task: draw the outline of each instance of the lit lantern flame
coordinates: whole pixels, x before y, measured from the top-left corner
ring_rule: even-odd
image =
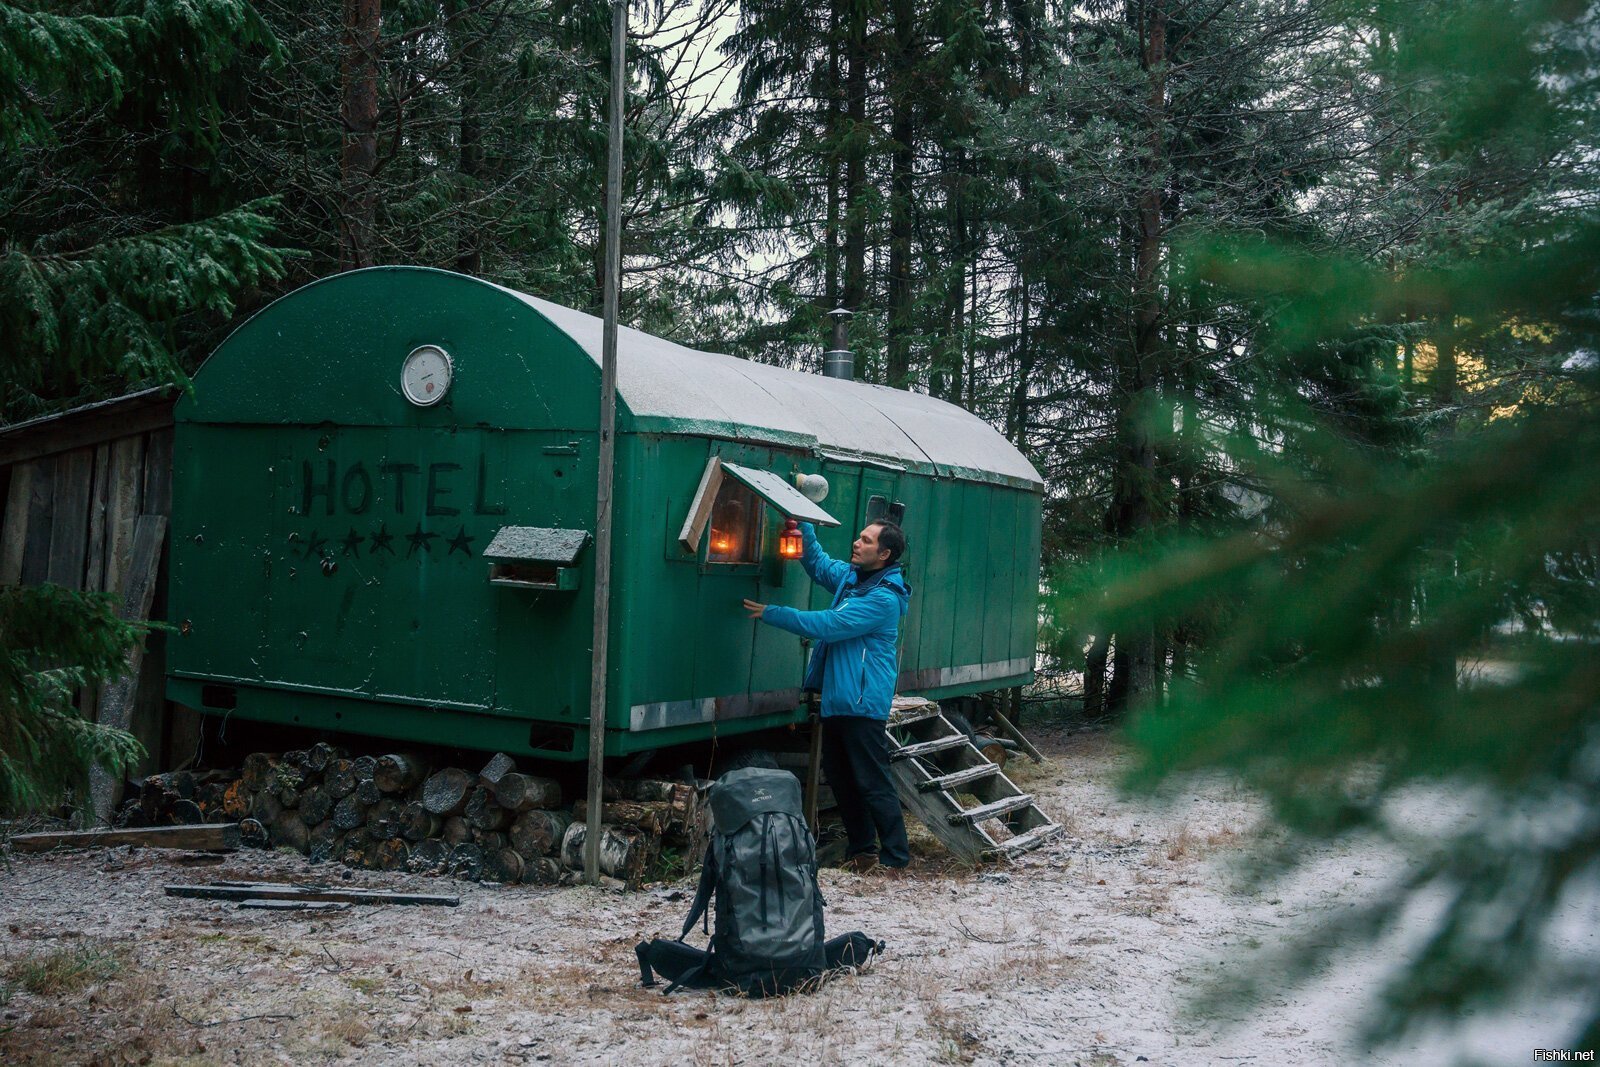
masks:
[[[799,559],[803,553],[803,539],[796,520],[788,519],[779,539],[778,550],[780,557],[784,559]]]
[[[719,554],[726,553],[731,550],[732,544],[731,540],[725,537],[713,539],[712,545],[712,549]]]

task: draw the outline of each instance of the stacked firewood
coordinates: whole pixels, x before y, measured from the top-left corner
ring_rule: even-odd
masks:
[[[304,750],[247,756],[239,772],[177,772],[149,776],[123,810],[123,825],[165,825],[190,822],[239,821],[245,845],[292,848],[319,862],[337,860],[361,868],[450,874],[474,880],[552,884],[583,868],[586,804],[565,809],[560,785],[552,779],[519,772],[510,756],[497,754],[477,774],[455,767],[432,769],[422,757],[411,753],[352,756],[320,742]],[[693,855],[703,843],[703,817],[694,786],[661,780],[607,781],[602,812],[601,873],[635,885],[657,870],[664,842]]]

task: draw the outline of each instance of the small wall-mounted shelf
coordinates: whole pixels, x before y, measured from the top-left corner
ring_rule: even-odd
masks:
[[[589,539],[589,532],[582,530],[508,526],[497,531],[482,556],[489,562],[489,583],[496,586],[543,591],[573,591],[581,586],[581,573],[576,563]]]

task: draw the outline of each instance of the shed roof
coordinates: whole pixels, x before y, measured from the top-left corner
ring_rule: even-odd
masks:
[[[919,467],[932,466],[941,474],[1042,487],[1041,476],[1024,455],[988,423],[963,408],[923,394],[788,370],[727,355],[700,351],[623,326],[618,335],[618,392],[636,420],[636,429],[682,432],[686,426],[708,433],[793,446],[811,446],[849,456]],[[598,364],[602,357],[603,320],[515,290],[501,288],[545,317],[580,346]]]

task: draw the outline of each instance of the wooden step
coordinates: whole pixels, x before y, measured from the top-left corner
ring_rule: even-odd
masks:
[[[903,746],[891,753],[891,761],[896,761],[925,756],[961,747],[969,743],[966,735],[958,732],[947,736],[924,742]]]
[[[892,708],[888,724],[889,728],[894,729],[941,716],[941,711],[938,705],[930,702],[921,704],[908,708]]]
[[[1033,802],[1032,794],[1021,793],[1015,796],[1008,797],[974,808],[951,814],[947,817],[952,825],[972,824],[1017,810],[1031,806]]]
[[[932,778],[920,784],[919,788],[925,792],[940,790],[951,790],[963,785],[984,780],[992,777],[1000,771],[999,765],[991,763],[985,763],[980,765]]]
[[[995,848],[985,852],[984,859],[1010,859],[1037,848],[1061,835],[1064,828],[1054,823],[1047,823],[1001,843]]]

